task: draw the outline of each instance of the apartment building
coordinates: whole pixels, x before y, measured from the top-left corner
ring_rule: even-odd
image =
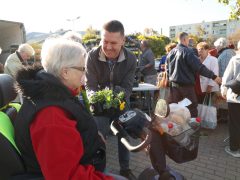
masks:
[[[235,32],[240,29],[240,21],[234,20],[221,20],[217,21],[205,22],[204,21],[200,23],[189,24],[173,26],[170,26],[169,31],[169,37],[172,39],[176,37],[180,32],[187,32],[187,33],[203,37],[204,38],[212,37],[216,38],[221,37],[227,37]]]

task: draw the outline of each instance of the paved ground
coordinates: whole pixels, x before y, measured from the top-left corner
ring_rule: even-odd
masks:
[[[240,158],[234,158],[229,155],[225,153],[224,148],[227,143],[222,141],[228,136],[227,124],[219,124],[215,130],[202,130],[203,133],[209,135],[200,137],[200,145],[197,159],[188,163],[178,164],[169,159],[167,160],[169,165],[174,168],[180,172],[189,180],[240,180]],[[117,150],[117,140],[115,136],[110,136],[107,141],[107,166],[109,171],[118,174],[119,168]],[[130,166],[136,176],[138,176],[145,168],[151,166],[150,161],[145,152],[140,152],[138,153],[132,153]]]

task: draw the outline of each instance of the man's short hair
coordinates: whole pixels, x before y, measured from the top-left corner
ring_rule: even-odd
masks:
[[[117,32],[121,32],[119,33],[124,36],[124,27],[122,23],[120,21],[116,20],[112,20],[108,22],[103,25],[103,29],[109,32],[113,32],[113,33]]]
[[[178,38],[179,40],[183,40],[184,38],[188,36],[188,33],[184,32],[180,32],[182,33],[179,33]]]
[[[28,54],[29,56],[33,56],[35,53],[34,49],[32,48],[33,47],[28,44],[26,42],[25,44],[21,44],[18,48],[18,52],[23,53],[23,52]]]

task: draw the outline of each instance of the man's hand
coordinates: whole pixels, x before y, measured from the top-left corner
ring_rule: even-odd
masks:
[[[211,93],[212,91],[212,86],[209,86],[208,84],[206,91],[206,93]]]
[[[222,82],[222,81],[221,77],[217,76],[214,80],[216,83],[221,84]]]
[[[226,96],[227,95],[222,95],[222,97],[225,101],[227,99]]]

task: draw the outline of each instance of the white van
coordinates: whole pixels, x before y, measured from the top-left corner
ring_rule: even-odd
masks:
[[[4,64],[8,56],[14,51],[15,51],[18,46],[19,45],[26,42],[26,33],[25,28],[23,23],[19,22],[8,21],[4,20],[0,20],[0,47],[2,48],[2,52],[0,56],[0,63]]]

